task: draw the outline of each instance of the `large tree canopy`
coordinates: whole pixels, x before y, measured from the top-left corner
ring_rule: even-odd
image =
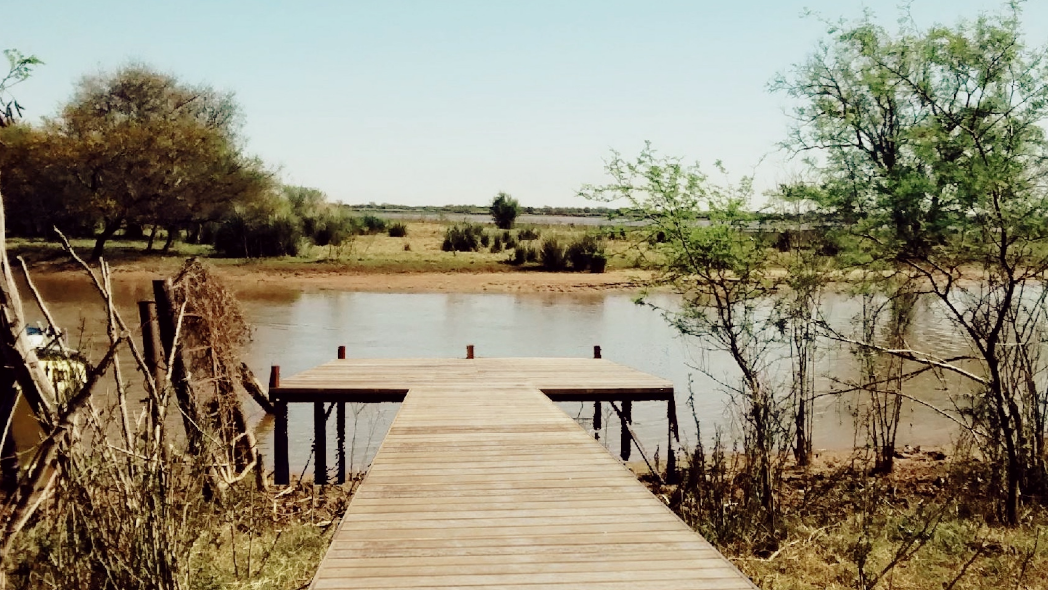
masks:
[[[776,85],[798,101],[795,130],[788,145],[799,152],[812,153],[820,183],[811,190],[798,191],[844,222],[874,266],[869,276],[880,281],[890,269],[895,294],[930,294],[966,338],[978,370],[942,363],[936,366],[973,379],[979,392],[964,411],[986,454],[1004,467],[1003,479],[991,483],[1006,490],[1002,520],[1018,523],[1020,492],[1048,499],[1048,423],[1043,409],[1048,402],[1041,358],[1030,356],[1048,322],[1048,299],[1042,278],[1048,270],[1048,193],[1044,184],[1048,154],[1044,126],[1048,119],[1048,49],[1027,47],[1021,33],[1019,4],[1013,1],[1004,12],[955,25],[918,29],[910,23],[893,35],[868,19],[832,29],[830,41]],[[911,354],[911,359],[932,366],[934,356]]]
[[[9,169],[25,168],[18,175],[20,183],[7,187],[13,210],[44,218],[35,226],[61,224],[63,215],[86,221],[96,229],[95,259],[102,254],[106,241],[128,223],[166,228],[170,237],[183,227],[222,217],[236,202],[253,199],[268,187],[269,179],[258,162],[244,156],[238,143],[239,111],[233,97],[204,86],[192,86],[142,65],[129,65],[115,72],[86,77],[58,116],[37,128],[18,131],[19,137],[4,162]],[[38,209],[40,203],[58,200],[63,205],[51,215]]]

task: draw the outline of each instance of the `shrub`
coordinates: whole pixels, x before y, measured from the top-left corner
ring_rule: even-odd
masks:
[[[481,238],[486,235],[480,225],[466,223],[468,224],[456,225],[452,226],[447,229],[445,234],[445,238],[442,244],[442,251],[467,252],[474,252],[479,250],[481,243]]]
[[[502,234],[502,240],[503,244],[506,249],[514,248],[517,244],[517,241],[512,232],[505,230]]]
[[[534,228],[528,227],[529,228],[524,228],[518,231],[517,239],[521,241],[526,241],[537,240],[540,236],[540,231]]]
[[[542,241],[539,251],[539,256],[541,264],[546,270],[557,271],[564,270],[566,266],[565,248],[556,237],[548,237]]]
[[[298,220],[283,216],[259,221],[249,220],[240,215],[232,215],[223,221],[215,232],[214,243],[216,255],[220,257],[241,258],[255,258],[281,256],[297,256],[299,249],[299,244],[304,235]]]
[[[588,270],[593,270],[594,260],[598,255],[603,259],[601,270],[592,272],[603,272],[603,269],[607,262],[602,244],[597,237],[587,234],[569,244],[566,250],[566,257],[572,269],[577,272],[584,272]]]
[[[388,231],[388,236],[397,238],[401,237],[406,237],[407,233],[407,228],[405,224],[401,222],[394,222],[389,226]]]
[[[379,233],[385,231],[388,225],[388,221],[374,215],[368,214],[358,219],[363,233],[372,234]]]
[[[500,234],[495,234],[492,240],[490,251],[492,253],[497,253],[503,251],[503,245],[502,238]]]
[[[594,255],[590,262],[590,265],[589,269],[591,273],[603,273],[605,272],[608,259],[604,253],[601,252]]]
[[[520,209],[519,203],[508,194],[503,192],[499,192],[494,199],[489,209],[493,220],[496,226],[500,229],[508,229],[512,228],[515,220],[519,213]]]

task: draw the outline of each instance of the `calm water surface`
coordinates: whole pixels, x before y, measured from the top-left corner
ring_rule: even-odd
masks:
[[[266,379],[270,365],[280,365],[286,377],[334,358],[338,345],[347,345],[349,357],[463,357],[466,344],[475,344],[477,356],[591,357],[593,344],[602,346],[604,358],[671,380],[675,385],[682,438],[686,446],[696,441],[695,417],[702,423],[704,439],[718,427],[730,431],[734,421],[728,400],[715,382],[696,368],[704,367],[723,379],[732,379],[730,358],[704,352],[699,343],[680,338],[655,309],[635,304],[627,294],[401,294],[295,290],[272,281],[238,292],[247,318],[256,329],[246,352],[247,361],[261,381]],[[104,333],[98,297],[83,281],[41,276],[37,281],[59,322],[75,333],[81,325],[86,332]],[[353,468],[361,468],[370,460],[395,414],[397,404],[369,405],[351,405],[347,416]],[[817,408],[814,445],[818,448],[849,448],[855,443],[852,416],[854,396],[823,399]],[[921,406],[908,404],[899,436],[899,444],[926,445],[948,443],[954,430],[948,421]],[[634,404],[635,430],[649,453],[658,448],[665,457],[666,424],[664,403],[643,402]],[[959,344],[949,325],[923,306],[917,316],[913,345],[939,351],[952,351]],[[312,407],[293,404],[289,420],[292,470],[302,469],[309,455],[312,436]],[[855,367],[846,350],[827,350],[818,361],[821,384],[855,378]],[[826,314],[841,327],[848,327],[859,310],[857,302],[836,295],[826,301]],[[126,319],[136,319],[135,301],[152,298],[148,285],[118,285],[117,297]],[[272,422],[249,401],[245,401],[264,454],[271,458]],[[932,402],[942,403],[949,397],[936,380],[917,381],[911,391]],[[590,427],[592,404],[564,403],[560,407]],[[601,436],[617,452],[618,420],[604,419],[607,429]],[[651,300],[660,306],[672,308],[676,300],[667,294]],[[87,340],[79,344],[85,350],[96,350],[101,342]],[[694,397],[694,416],[687,402],[691,391]],[[782,371],[782,383],[788,383],[789,373]],[[334,440],[327,444],[333,455]]]

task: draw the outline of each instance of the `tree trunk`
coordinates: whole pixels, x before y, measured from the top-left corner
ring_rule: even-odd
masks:
[[[166,253],[169,252],[178,235],[179,230],[175,227],[166,227],[167,234],[167,238],[165,244],[161,250]]]
[[[149,252],[153,250],[155,240],[158,230],[158,225],[153,225],[149,236],[146,248],[146,252]]]
[[[106,222],[102,231],[96,237],[95,245],[91,255],[91,260],[96,261],[100,259],[104,252],[105,243],[114,236],[121,226],[121,221],[114,221],[110,222]]]

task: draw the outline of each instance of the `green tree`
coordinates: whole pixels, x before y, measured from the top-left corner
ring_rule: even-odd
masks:
[[[8,72],[0,81],[0,128],[6,127],[12,124],[16,119],[22,115],[23,107],[10,93],[10,89],[28,78],[33,68],[43,63],[36,57],[31,55],[27,56],[14,49],[8,49],[3,52],[9,64]]]
[[[261,197],[271,182],[259,161],[244,156],[238,143],[239,109],[231,96],[206,87],[191,86],[142,65],[129,65],[115,72],[83,78],[70,102],[54,120],[47,121],[39,128],[41,149],[48,154],[51,177],[28,170],[25,190],[8,195],[14,200],[31,200],[44,192],[41,185],[59,179],[64,214],[90,220],[98,226],[92,258],[100,257],[108,240],[129,223],[165,228],[169,235],[167,248],[181,228],[220,218],[236,203]]]
[[[798,152],[817,151],[822,162],[812,164],[820,176],[817,204],[827,213],[853,224],[852,231],[868,261],[869,278],[889,276],[888,299],[911,294],[932,296],[965,339],[971,352],[953,359],[906,348],[904,337],[883,344],[859,337],[857,346],[965,377],[978,393],[956,416],[995,465],[991,488],[1005,490],[999,517],[1011,525],[1019,522],[1020,489],[1031,498],[1048,499],[1048,476],[1045,466],[1047,388],[1037,377],[1046,368],[1038,353],[1041,335],[1048,326],[1042,277],[1048,270],[1048,199],[1043,184],[1048,153],[1043,125],[1048,117],[1048,49],[1027,47],[1020,32],[1020,3],[1012,2],[1000,13],[922,30],[907,20],[896,34],[875,25],[870,18],[832,27],[829,41],[775,86],[800,101],[789,146]],[[911,311],[896,308],[892,319],[903,328]]]
[[[682,300],[680,311],[662,311],[678,332],[695,338],[698,345],[730,359],[736,370],[728,374],[723,365],[698,367],[724,390],[737,405],[743,427],[746,472],[751,475],[740,512],[740,530],[756,530],[759,548],[773,550],[778,541],[777,505],[775,493],[782,456],[789,449],[790,435],[785,417],[784,397],[776,392],[775,365],[783,333],[770,298],[782,281],[781,274],[773,272],[771,254],[752,230],[756,216],[748,210],[752,189],[748,178],[736,185],[720,185],[710,180],[698,166],[685,165],[679,159],[659,157],[648,147],[633,161],[625,161],[617,152],[605,167],[613,182],[604,186],[582,188],[582,197],[604,201],[624,200],[646,222],[641,228],[653,250],[657,283],[670,287]]]
[[[489,209],[493,220],[496,226],[500,229],[511,229],[520,211],[520,206],[518,201],[505,192],[499,192],[494,199]]]

